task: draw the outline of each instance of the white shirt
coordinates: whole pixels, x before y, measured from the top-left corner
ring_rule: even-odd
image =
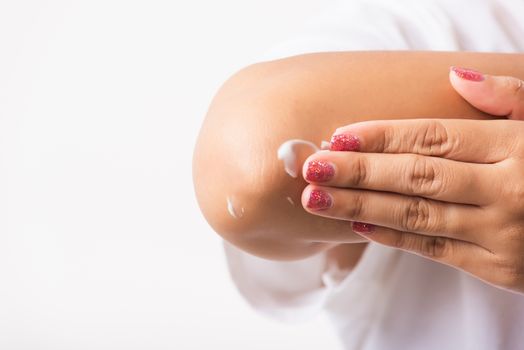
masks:
[[[327,313],[347,349],[524,349],[524,295],[507,292],[484,283],[465,273],[412,254],[371,243],[354,270],[346,273],[334,270],[326,262],[325,255],[321,254],[297,262],[277,262],[257,258],[226,244],[226,251],[232,277],[238,288],[250,304],[262,312],[283,319],[303,318],[321,310]],[[425,50],[511,52],[522,52],[524,47],[524,0],[363,0],[359,1],[345,1],[316,18],[302,34],[274,48],[264,59],[276,58],[310,52],[364,50]]]

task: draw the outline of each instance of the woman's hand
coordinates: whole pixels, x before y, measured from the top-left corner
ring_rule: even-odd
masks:
[[[474,120],[420,119],[416,120],[377,121],[357,123],[338,129],[332,139],[331,150],[314,154],[306,162],[303,170],[304,178],[311,184],[303,191],[302,202],[305,209],[316,215],[351,221],[353,230],[372,241],[418,254],[463,270],[487,282],[502,288],[524,293],[524,123],[513,120],[478,121]],[[524,89],[521,82],[514,78],[486,76],[476,72],[456,68],[451,71],[451,81],[456,90],[473,105],[491,114],[508,116],[514,119],[524,119]]]

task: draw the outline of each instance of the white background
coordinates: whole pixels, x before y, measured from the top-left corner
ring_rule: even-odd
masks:
[[[198,211],[191,182],[192,147],[207,106],[220,84],[236,70],[257,60],[265,50],[292,34],[312,15],[335,0],[195,1],[0,1],[0,349],[336,349],[338,342],[322,319],[299,325],[284,325],[259,316],[244,303],[229,279],[219,238],[209,228]]]

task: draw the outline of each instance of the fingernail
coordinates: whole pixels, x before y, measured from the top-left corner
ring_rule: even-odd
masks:
[[[452,66],[451,69],[459,78],[466,80],[475,82],[479,82],[484,81],[485,77],[484,74],[474,70],[466,68]]]
[[[318,210],[324,210],[330,208],[332,205],[332,198],[327,192],[319,190],[313,190],[310,192],[310,196],[308,201],[307,206],[309,209]]]
[[[358,151],[360,147],[360,141],[358,137],[354,135],[350,134],[338,134],[332,136],[331,143],[331,151]]]
[[[374,231],[375,229],[375,225],[367,223],[359,222],[353,222],[352,225],[352,230],[357,233],[368,234]]]
[[[331,164],[325,161],[315,160],[308,163],[306,174],[306,180],[313,182],[326,182],[332,179],[335,173],[335,169]]]

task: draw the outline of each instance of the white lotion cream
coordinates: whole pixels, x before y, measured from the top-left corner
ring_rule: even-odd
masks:
[[[287,174],[294,178],[297,178],[299,170],[298,168],[296,152],[295,151],[295,147],[299,145],[307,146],[311,148],[316,152],[320,150],[315,144],[309,141],[298,139],[290,139],[292,140],[285,141],[279,148],[277,152],[277,157],[284,162],[284,168]]]
[[[321,150],[330,150],[331,145],[330,142],[326,141],[323,140],[321,143]]]
[[[326,141],[322,141],[320,148],[312,142],[299,139],[291,139],[286,141],[278,148],[277,155],[278,159],[283,161],[285,170],[287,174],[294,178],[298,177],[299,168],[300,164],[298,164],[295,148],[298,146],[303,146],[310,147],[315,152],[326,150],[330,149],[330,143]],[[229,213],[233,218],[238,219],[244,215],[244,209],[242,206],[239,211],[235,206],[232,197],[227,197],[227,209]],[[287,200],[292,206],[296,205],[291,197],[286,197]]]
[[[236,219],[241,218],[244,214],[244,209],[245,208],[241,207],[239,212],[234,206],[233,201],[231,197],[228,197],[227,200],[227,208],[230,215]]]

